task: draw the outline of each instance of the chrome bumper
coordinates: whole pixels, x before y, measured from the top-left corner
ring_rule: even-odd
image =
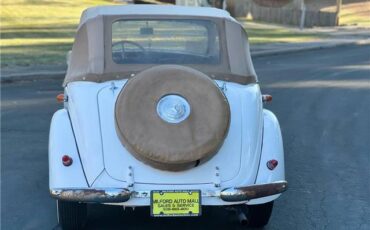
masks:
[[[90,203],[120,203],[128,201],[131,197],[140,198],[149,198],[150,191],[129,191],[128,189],[120,188],[98,189],[86,188],[80,189],[76,188],[74,189],[51,189],[50,192],[51,196],[59,200]],[[218,197],[227,202],[232,202],[247,201],[253,199],[274,195],[284,192],[287,188],[287,181],[278,181],[273,183],[254,185],[242,187],[229,188],[213,193],[202,192],[202,197]]]
[[[285,181],[276,181],[276,182],[265,184],[261,184],[242,187],[231,188],[225,189],[221,191],[220,198],[225,201],[230,202],[248,201],[248,200],[260,198],[273,195],[279,194],[287,190],[287,182]]]
[[[126,189],[111,189],[113,188],[105,189],[90,189],[51,189],[50,192],[51,196],[59,200],[70,201],[80,202],[93,203],[118,203],[125,202],[129,200],[131,196],[131,192]]]

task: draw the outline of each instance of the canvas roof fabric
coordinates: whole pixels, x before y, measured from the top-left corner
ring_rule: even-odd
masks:
[[[252,63],[247,36],[241,24],[239,23],[226,11],[213,8],[199,7],[190,7],[167,5],[122,5],[120,6],[101,6],[86,9],[82,14],[80,22],[75,38],[66,76],[64,81],[64,85],[74,81],[86,81],[101,82],[118,79],[127,79],[148,68],[158,65],[159,64],[118,64],[113,61],[112,56],[112,23],[118,20],[143,19],[196,19],[209,20],[215,23],[218,27],[220,38],[220,51],[221,59],[219,64],[188,64],[184,65],[200,71],[214,79],[234,82],[242,84],[257,82],[257,77]]]
[[[169,5],[147,5],[142,4],[138,5],[130,5],[108,6],[102,6],[92,7],[85,10],[82,15],[80,20],[80,24],[84,24],[88,20],[99,16],[118,15],[161,15],[163,16],[168,15],[197,16],[210,17],[223,18],[235,21],[235,20],[227,11],[209,7],[192,7]]]

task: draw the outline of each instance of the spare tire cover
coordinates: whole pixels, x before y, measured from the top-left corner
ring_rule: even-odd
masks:
[[[115,111],[116,131],[122,143],[129,152],[139,160],[156,168],[173,171],[185,170],[209,159],[215,154],[222,144],[228,131],[230,118],[230,109],[226,98],[214,81],[204,74],[192,68],[174,65],[163,65],[150,68],[141,72],[127,82],[121,91],[116,102]]]

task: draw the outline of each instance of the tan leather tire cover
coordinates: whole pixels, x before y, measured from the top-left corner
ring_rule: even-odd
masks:
[[[129,80],[121,91],[116,102],[115,109],[116,131],[122,143],[131,154],[143,162],[159,169],[177,171],[193,167],[202,160],[206,160],[212,157],[222,144],[228,131],[230,116],[230,109],[226,98],[216,84],[204,74],[191,68],[174,65],[163,65],[150,68],[141,72]],[[177,124],[166,123],[157,113],[157,103],[162,97],[171,94],[179,95],[186,99],[190,106],[191,110],[189,117],[185,120]]]

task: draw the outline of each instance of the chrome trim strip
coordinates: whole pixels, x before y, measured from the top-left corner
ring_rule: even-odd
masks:
[[[111,188],[103,189],[81,188],[63,188],[61,189],[50,189],[50,195],[54,198],[59,200],[79,202],[94,203],[107,203],[105,202],[114,203],[118,203],[125,202],[129,200],[131,196],[131,191],[123,188]]]
[[[242,187],[228,188],[221,191],[220,198],[225,201],[227,202],[231,202],[246,201],[253,199],[279,194],[287,190],[287,185],[288,185],[287,181],[276,181],[276,182],[265,184],[260,184]]]

